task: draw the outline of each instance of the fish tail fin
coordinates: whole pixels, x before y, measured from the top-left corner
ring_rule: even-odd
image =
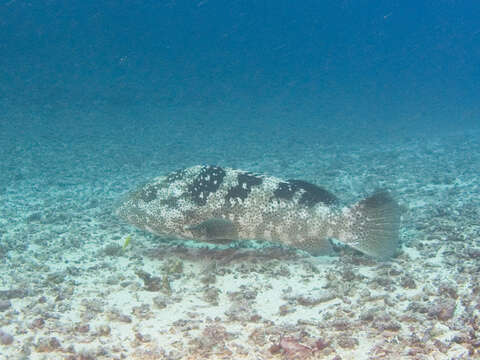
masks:
[[[339,234],[338,239],[345,244],[354,248],[365,254],[382,259],[387,259],[394,255],[399,243],[399,230],[401,210],[399,206],[387,191],[379,191],[352,206],[344,211],[342,215],[342,222],[345,224]]]

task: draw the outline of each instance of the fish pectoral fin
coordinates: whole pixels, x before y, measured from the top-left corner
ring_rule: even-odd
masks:
[[[238,232],[233,222],[227,219],[219,218],[211,218],[198,224],[189,227],[188,230],[191,231],[193,236],[201,238],[202,240],[221,243],[229,242],[229,241],[238,239]]]

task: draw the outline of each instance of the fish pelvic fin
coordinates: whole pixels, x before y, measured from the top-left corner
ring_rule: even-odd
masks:
[[[341,221],[344,225],[338,235],[338,240],[345,244],[358,250],[368,255],[379,259],[386,260],[394,255],[398,247],[399,241],[399,231],[401,211],[400,207],[387,191],[379,191],[343,211]]]

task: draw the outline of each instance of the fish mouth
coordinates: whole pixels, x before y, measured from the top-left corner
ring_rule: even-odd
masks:
[[[143,201],[139,201],[136,196],[138,193],[137,191],[128,193],[117,201],[115,202],[113,213],[124,222],[129,224],[140,230],[149,232],[153,234],[161,236],[168,235],[168,233],[165,228],[165,224],[163,219],[153,218],[143,206]]]
[[[115,216],[128,223],[138,228],[144,229],[144,226],[141,225],[146,223],[145,222],[147,218],[146,212],[140,207],[134,196],[134,193],[129,192],[114,203],[114,211]]]
[[[128,222],[129,213],[129,209],[131,209],[132,201],[131,197],[131,193],[127,193],[115,201],[113,205],[113,211],[114,215],[123,220]]]

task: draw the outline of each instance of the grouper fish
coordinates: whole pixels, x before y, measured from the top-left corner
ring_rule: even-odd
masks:
[[[329,239],[334,239],[367,255],[381,259],[389,259],[397,250],[400,219],[400,208],[388,192],[380,191],[350,206],[341,206],[334,195],[321,187],[302,180],[283,180],[276,177],[256,174],[242,170],[206,165],[198,165],[173,172],[156,178],[124,196],[117,205],[115,212],[122,219],[140,229],[159,235],[217,243],[226,243],[239,240],[250,239],[278,243],[307,251],[314,255],[326,254],[333,248]]]

